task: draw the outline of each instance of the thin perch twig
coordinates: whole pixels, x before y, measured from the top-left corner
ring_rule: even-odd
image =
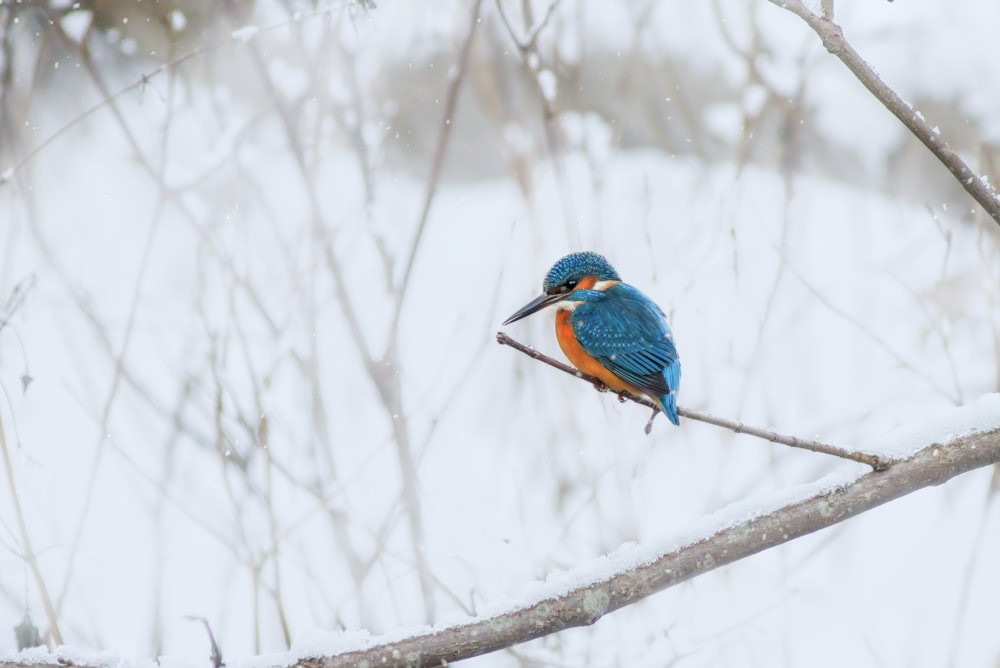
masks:
[[[690,409],[678,407],[678,412],[681,416],[728,429],[738,433],[742,433],[772,442],[854,461],[868,465],[876,471],[886,471],[895,461],[879,455],[846,449],[812,440],[801,439],[797,437],[780,434],[771,430],[758,428]],[[569,366],[513,339],[503,332],[497,332],[497,343],[509,346],[531,357],[560,370],[589,382],[599,389],[604,388],[602,381],[596,377]],[[657,411],[659,407],[647,397],[634,395],[628,392],[622,392],[617,395],[623,400],[627,399]]]

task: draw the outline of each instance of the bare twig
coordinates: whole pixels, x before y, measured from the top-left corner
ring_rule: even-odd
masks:
[[[868,465],[876,471],[884,471],[894,464],[893,460],[874,454],[850,450],[812,440],[807,440],[780,434],[771,430],[762,429],[679,406],[678,414],[687,418],[707,423],[776,443],[851,460]],[[599,389],[604,389],[603,383],[596,377],[571,367],[513,339],[503,332],[498,332],[497,337],[498,344],[509,346],[531,357],[560,370],[589,382]],[[646,397],[633,395],[627,392],[621,392],[618,396],[658,411],[657,405]]]
[[[543,71],[543,59],[537,44],[538,36],[548,24],[561,0],[551,0],[543,18],[537,24],[533,23],[531,3],[526,1],[522,2],[522,14],[525,25],[526,37],[522,38],[510,22],[506,14],[501,0],[496,0],[496,6],[504,26],[517,49],[536,89],[541,107],[545,137],[563,206],[563,211],[568,227],[567,231],[572,245],[578,245],[574,197],[568,184],[564,153],[566,143],[564,130],[559,120],[559,113],[555,96],[555,90],[542,83]]]
[[[157,66],[136,80],[124,86],[113,93],[107,93],[98,101],[57,129],[39,144],[35,146],[9,170],[0,175],[0,187],[10,180],[44,150],[94,113],[107,107],[112,107],[117,99],[132,91],[141,90],[146,86],[158,75],[171,70],[189,61],[230,46],[234,41],[228,36],[202,46]],[[281,21],[258,29],[257,35],[269,33],[289,28],[293,21]],[[298,22],[316,19],[325,19],[329,14],[329,9],[323,8],[299,17]],[[59,37],[64,43],[70,51],[78,52],[77,45],[63,31]],[[58,19],[52,15],[52,25],[60,29]],[[0,57],[0,68],[7,62]],[[81,61],[85,62],[89,59],[81,55]],[[137,158],[142,159],[142,155],[138,153]],[[102,84],[101,89],[107,91]]]
[[[209,623],[205,618],[197,616],[193,616],[187,615],[186,619],[202,623],[209,637],[211,646],[210,659],[214,668],[221,668],[225,665],[219,648],[215,639]]]
[[[829,298],[804,278],[793,266],[793,273],[803,286],[817,301],[860,332],[873,342],[877,347],[890,357],[901,367],[909,371],[927,383],[929,387],[947,397],[953,404],[957,405],[961,404],[960,387],[956,386],[955,394],[950,393],[934,375],[920,368],[920,366],[909,362],[896,351],[893,346],[882,339],[860,318],[852,315],[832,302]]]
[[[1000,223],[1000,197],[985,178],[980,178],[941,137],[939,132],[927,122],[919,111],[915,110],[884,82],[844,37],[842,28],[832,20],[832,3],[824,3],[824,15],[814,13],[800,0],[770,0],[768,1],[799,16],[817,33],[826,49],[833,55],[840,59],[867,89],[890,111],[937,157],[967,191],[999,225]],[[830,16],[825,15],[828,5]]]
[[[541,32],[548,24],[552,16],[560,3],[561,0],[553,0],[549,5],[542,19],[528,30],[524,38],[520,38],[511,23],[504,9],[502,0],[496,0],[495,3],[502,20],[510,36],[517,46],[520,51],[528,51],[533,50]]]
[[[41,572],[32,543],[15,482],[14,473],[8,450],[2,418],[0,418],[0,456],[2,456],[6,477],[12,500],[14,512],[17,522],[23,550],[23,556],[33,576],[49,622],[49,631],[56,644],[62,644],[62,637],[58,624],[58,615]]]
[[[965,620],[968,612],[970,595],[973,587],[974,576],[983,551],[983,543],[985,538],[991,534],[990,516],[994,508],[1000,481],[1000,467],[994,465],[994,472],[990,485],[987,489],[985,503],[981,513],[974,539],[968,554],[967,562],[964,568],[964,576],[959,595],[958,603],[953,625],[947,666],[951,668],[958,665],[957,660],[961,647],[962,634],[966,627]]]
[[[466,68],[472,43],[478,25],[482,0],[476,0],[472,9],[469,25],[446,94],[442,126],[435,149],[422,210],[418,220],[416,234],[409,253],[397,295],[397,307],[391,331],[396,334],[399,328],[399,320],[412,271],[429,214],[436,192],[453,121],[458,95]]]
[[[34,274],[29,274],[15,285],[7,299],[0,307],[0,330],[4,329],[8,324],[13,316],[22,306],[27,295],[35,286],[36,282],[36,278]]]
[[[370,351],[347,288],[347,283],[329,240],[322,210],[291,110],[276,91],[265,57],[252,41],[248,50],[264,84],[272,91],[276,109],[305,188],[312,213],[314,234],[321,243],[324,257],[333,277],[335,290],[346,323],[390,420],[402,477],[402,490],[427,621],[434,621],[434,597],[433,578],[424,550],[424,531],[417,477],[406,419],[403,411],[401,384],[396,368],[399,320],[409,279],[433,198],[437,189],[437,181],[455,107],[459,85],[478,21],[479,8],[482,0],[477,0],[471,16],[468,32],[460,54],[458,67],[450,86],[436,159],[415,237],[411,247],[401,283],[396,293],[396,308],[393,318],[388,346],[382,358],[377,360]],[[230,0],[228,8],[240,24],[245,22],[240,4]]]
[[[57,613],[61,611],[71,586],[77,556],[92,505],[106,441],[112,412],[126,368],[125,362],[131,343],[143,288],[156,238],[162,221],[167,194],[163,178],[167,156],[163,153],[158,167],[148,164],[116,104],[112,103],[110,107],[128,138],[139,161],[153,171],[160,190],[153,219],[148,230],[130,301],[127,319],[120,347],[114,357],[114,369],[110,387],[104,400],[100,427],[96,442],[94,459],[90,469],[87,488],[69,553],[63,587],[56,604]],[[89,59],[84,59],[96,83],[105,97],[110,95]],[[169,116],[161,138],[161,148],[166,146],[170,125]],[[67,39],[60,29],[60,35]]]
[[[424,200],[413,240],[406,258],[404,271],[396,295],[396,302],[390,330],[390,335],[383,358],[376,367],[370,365],[370,372],[384,406],[389,414],[402,476],[402,491],[410,526],[427,620],[433,623],[435,611],[433,583],[435,579],[425,556],[424,531],[420,498],[418,493],[417,474],[410,432],[403,408],[401,378],[393,370],[398,368],[398,350],[400,334],[400,322],[413,269],[436,193],[447,146],[450,138],[458,96],[469,59],[472,45],[480,20],[481,0],[476,0],[472,7],[467,28],[447,90],[441,127],[433,157]]]

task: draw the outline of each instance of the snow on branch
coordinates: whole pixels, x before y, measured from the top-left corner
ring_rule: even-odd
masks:
[[[571,584],[554,583],[529,603],[463,623],[425,630],[394,640],[371,639],[361,648],[328,655],[292,659],[271,664],[300,668],[337,668],[350,666],[411,667],[439,666],[499,650],[569,628],[591,625],[606,614],[709,571],[836,524],[919,489],[940,484],[966,472],[1000,462],[1000,426],[989,430],[965,435],[944,443],[931,443],[883,471],[873,471],[845,483],[812,491],[807,496],[743,518],[676,548],[659,553],[624,551],[621,559],[603,559],[581,570],[591,574],[567,579]],[[67,665],[57,657],[32,655],[0,662],[0,668],[60,668]],[[73,665],[84,667],[78,659]]]
[[[801,0],[770,0],[768,1],[799,16],[815,31],[828,51],[842,61],[861,83],[890,111],[937,157],[967,191],[999,225],[1000,223],[1000,196],[987,180],[974,173],[956,152],[944,141],[939,132],[926,121],[923,116],[886,84],[845,38],[841,26],[832,20],[832,2],[824,2],[824,14],[818,14],[809,9]]]

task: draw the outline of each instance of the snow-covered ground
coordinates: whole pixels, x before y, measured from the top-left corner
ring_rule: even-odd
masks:
[[[556,119],[569,148],[557,161],[538,153],[520,182],[510,172],[487,179],[457,178],[464,166],[450,163],[422,231],[400,311],[396,307],[427,189],[428,162],[399,166],[386,157],[438,139],[396,132],[385,110],[367,106],[367,119],[330,110],[352,105],[343,61],[350,56],[362,91],[376,88],[387,62],[429,67],[426,53],[456,53],[469,17],[465,2],[383,3],[370,12],[305,14],[293,31],[281,9],[262,2],[252,23],[235,27],[222,46],[115,99],[129,134],[106,105],[25,162],[6,154],[0,172],[16,166],[0,189],[0,307],[18,284],[28,293],[0,335],[0,413],[28,531],[67,645],[178,665],[202,665],[209,654],[204,629],[186,615],[208,619],[230,666],[286,650],[286,630],[296,654],[353,644],[359,631],[391,635],[428,622],[398,452],[405,445],[414,461],[434,622],[444,622],[522,599],[559,570],[583,571],[624,544],[666,545],[821,480],[850,478],[863,468],[685,421],[676,429],[661,418],[645,437],[646,412],[494,343],[499,323],[536,294],[550,265],[569,250],[596,249],[667,311],[684,366],[680,404],[787,433],[875,451],[907,449],[989,421],[1000,385],[1000,232],[980,211],[885,193],[887,154],[904,133],[796,18],[764,1],[718,3],[727,30],[744,46],[755,24],[767,46],[758,63],[773,86],[793,94],[806,72],[805,105],[816,111],[816,131],[859,158],[862,174],[882,173],[879,187],[814,173],[615,144],[618,120],[576,110]],[[473,661],[469,665],[688,666],[979,666],[1000,662],[1000,636],[996,632],[1000,522],[985,470],[904,498],[831,529],[706,575],[581,628]],[[937,95],[968,116],[986,146],[1000,136],[994,30],[1000,7],[984,0],[957,5],[913,1],[837,6],[849,39],[905,97]],[[723,35],[712,3],[658,2],[637,36],[630,24],[640,6],[566,1],[539,40],[541,54],[600,51],[688,53],[737,85],[748,75]],[[20,623],[26,607],[43,631],[47,618],[3,477],[0,511],[0,630]],[[102,98],[82,79],[39,111],[25,142],[32,149]],[[714,133],[736,143],[760,96],[749,83],[743,103],[702,110]],[[548,312],[507,327],[510,336],[559,357]],[[302,69],[296,43],[307,54],[326,53],[332,71]],[[276,106],[294,117],[302,146],[299,162]],[[459,106],[476,104],[469,91],[486,76],[479,65],[468,72]],[[274,88],[262,95],[252,49],[258,48]],[[108,74],[115,91],[135,80],[126,67]],[[507,123],[495,142],[509,152],[518,129]],[[427,114],[438,125],[447,77]],[[547,74],[541,84],[558,104],[562,85]],[[15,651],[13,634],[0,632],[0,655]],[[486,2],[482,30],[502,25]],[[367,146],[368,169],[358,160],[352,135]],[[231,74],[201,71],[215,57]],[[537,102],[522,124],[540,123]]]

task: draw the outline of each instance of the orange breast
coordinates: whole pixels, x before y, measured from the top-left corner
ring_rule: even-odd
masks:
[[[577,340],[570,322],[571,311],[559,310],[556,316],[556,334],[559,345],[570,362],[579,370],[597,377],[612,390],[617,391],[627,390],[631,393],[642,394],[642,392],[616,376],[593,357],[586,352]]]

